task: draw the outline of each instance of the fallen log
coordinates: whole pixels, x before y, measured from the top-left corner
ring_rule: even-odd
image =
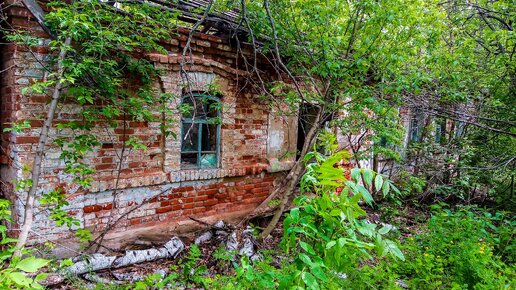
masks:
[[[140,263],[154,261],[159,259],[174,258],[186,247],[178,237],[174,237],[159,248],[154,248],[143,250],[129,250],[122,256],[108,256],[101,254],[95,254],[86,257],[82,260],[77,262],[63,271],[66,274],[79,275],[106,269],[111,269],[124,267]]]

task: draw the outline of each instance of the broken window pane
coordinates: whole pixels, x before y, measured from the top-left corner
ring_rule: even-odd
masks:
[[[216,150],[217,138],[217,126],[219,125],[213,124],[202,124],[202,137],[201,150],[202,152],[211,151],[215,152]]]
[[[201,159],[200,162],[202,168],[215,167],[217,166],[217,157],[215,153],[205,153],[201,155]]]
[[[183,123],[182,134],[182,152],[196,152],[198,151],[199,129],[199,124],[191,123]]]
[[[214,100],[208,100],[206,109],[208,114],[207,117],[211,119],[214,118],[218,118],[219,116],[220,106],[221,106],[220,102],[218,102]]]
[[[205,118],[207,114],[205,101],[204,99],[200,97],[192,96],[187,95],[184,99],[182,104],[181,105],[181,112],[183,113],[183,117],[186,118],[195,118],[193,119],[201,118]]]
[[[197,166],[198,158],[197,159],[198,155],[197,153],[182,153],[181,156],[181,162],[184,167],[195,167]]]

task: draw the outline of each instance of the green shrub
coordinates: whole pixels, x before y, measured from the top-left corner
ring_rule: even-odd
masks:
[[[515,270],[511,267],[514,256],[514,221],[508,220],[506,216],[500,213],[493,215],[477,208],[465,207],[453,211],[433,205],[434,214],[428,222],[424,232],[406,239],[401,248],[405,255],[406,261],[402,263],[394,260],[381,262],[374,268],[363,267],[360,271],[360,275],[370,275],[368,279],[361,277],[356,277],[356,285],[370,281],[383,284],[387,288],[400,283],[405,283],[412,289],[515,289]],[[390,279],[382,280],[387,273]]]
[[[309,154],[306,160],[316,160],[307,165],[307,173],[302,177],[301,189],[316,192],[315,197],[303,195],[295,201],[296,206],[285,217],[283,238],[281,242],[284,258],[280,259],[281,267],[272,267],[272,257],[266,255],[264,260],[252,265],[247,258],[242,258],[239,265],[235,265],[236,276],[232,277],[218,277],[210,280],[210,286],[214,289],[341,289],[347,282],[347,276],[373,257],[383,257],[388,256],[402,260],[405,258],[395,242],[384,237],[393,229],[388,225],[380,227],[364,219],[367,215],[360,205],[361,202],[373,204],[372,197],[366,186],[372,186],[374,181],[376,188],[381,189],[384,195],[388,195],[391,190],[397,191],[391,182],[369,170],[354,169],[351,174],[352,180],[346,179],[343,168],[333,167],[337,162],[348,157],[348,152],[340,151],[328,157],[316,152]],[[343,188],[339,195],[335,192],[337,188]],[[361,184],[361,180],[365,181],[365,186]]]

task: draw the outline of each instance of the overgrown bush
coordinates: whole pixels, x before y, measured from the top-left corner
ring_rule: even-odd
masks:
[[[491,289],[514,289],[515,284],[509,285],[515,281],[514,270],[504,262],[514,258],[514,241],[507,241],[506,227],[514,229],[514,223],[503,219],[501,215],[493,216],[486,212],[476,212],[469,208],[464,208],[453,212],[447,209],[441,210],[439,206],[435,206],[436,212],[428,223],[428,231],[407,240],[403,247],[410,262],[402,264],[397,263],[399,273],[407,279],[409,285],[415,288],[433,289],[442,287],[446,288]]]
[[[365,266],[358,271],[349,279],[354,288],[367,288],[371,285],[381,285],[380,288],[397,288],[401,285],[414,289],[515,289],[516,278],[513,266],[516,244],[513,239],[515,232],[515,221],[510,219],[509,215],[498,213],[493,215],[477,208],[464,207],[454,211],[443,208],[439,205],[433,205],[433,216],[423,228],[423,232],[408,238],[402,243],[401,250],[405,253],[406,261],[387,260],[379,262],[375,267]]]

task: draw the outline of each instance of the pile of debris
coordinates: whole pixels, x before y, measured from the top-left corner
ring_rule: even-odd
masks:
[[[198,245],[208,242],[214,241],[217,243],[223,243],[228,251],[236,252],[241,256],[247,256],[253,261],[261,258],[260,254],[256,251],[257,245],[256,237],[252,228],[248,227],[245,230],[241,231],[236,230],[222,221],[219,221],[204,232],[195,239],[194,243]]]
[[[179,237],[173,237],[162,246],[140,250],[128,250],[122,255],[106,255],[98,253],[76,257],[72,259],[73,264],[48,277],[48,278],[40,283],[45,286],[51,286],[66,283],[67,277],[80,277],[89,282],[107,284],[121,284],[134,282],[142,280],[149,274],[158,274],[163,278],[170,274],[171,265],[177,263],[176,258],[188,248]],[[252,229],[248,227],[243,230],[238,230],[222,221],[219,221],[213,225],[205,223],[206,227],[194,240],[194,244],[208,247],[212,245],[223,246],[228,252],[235,253],[234,259],[245,256],[254,261],[261,259],[261,255],[257,252],[257,241]],[[142,265],[157,261],[151,265],[147,265],[147,269],[142,272]]]

